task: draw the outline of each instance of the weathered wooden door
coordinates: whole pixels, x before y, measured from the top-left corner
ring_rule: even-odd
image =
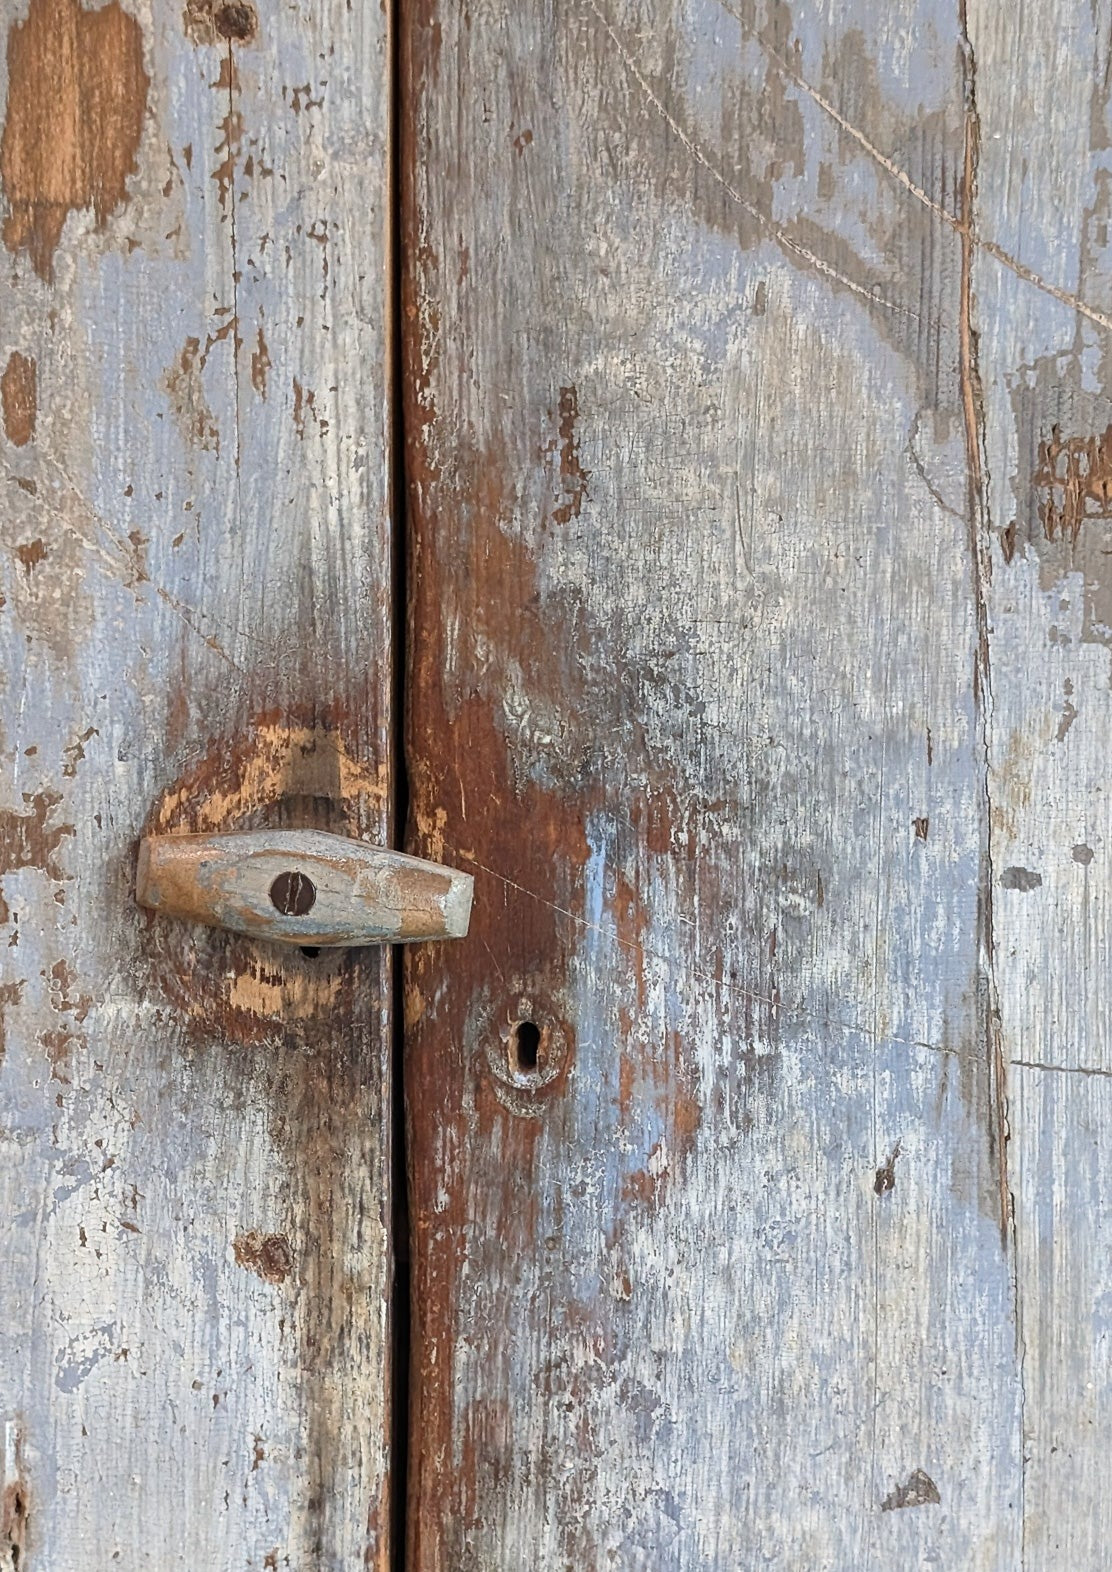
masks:
[[[1102,1482],[1109,1445],[1108,799],[1100,743],[1110,724],[1112,437],[1108,231],[1110,5],[796,0],[399,0],[395,8],[334,0],[6,0],[0,173],[3,190],[0,920],[0,1570],[397,1568],[434,1572],[1104,1568],[1112,1514]],[[407,846],[476,876],[471,936],[443,946],[304,954],[141,913],[132,891],[141,834],[305,825]]]

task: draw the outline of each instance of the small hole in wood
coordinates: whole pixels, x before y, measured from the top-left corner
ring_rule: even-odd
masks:
[[[315,958],[319,957],[320,953],[319,947],[311,946],[302,946],[301,951],[302,955],[308,958]]]
[[[535,1022],[526,1020],[515,1023],[511,1030],[510,1044],[515,1067],[520,1074],[535,1075],[538,1070],[541,1040],[541,1033]]]
[[[280,914],[287,916],[303,916],[312,908],[316,899],[316,888],[309,876],[296,871],[287,871],[277,876],[270,887],[269,893],[272,904]]]

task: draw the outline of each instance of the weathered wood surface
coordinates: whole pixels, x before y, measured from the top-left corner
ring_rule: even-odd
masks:
[[[275,942],[305,946],[351,946],[464,937],[467,931],[474,877],[383,847],[317,831],[239,831],[211,836],[150,836],[141,841],[137,860],[136,899],[157,912]]]
[[[1112,461],[1108,364],[1108,7],[910,0],[898,7],[672,0],[423,0],[405,27],[408,443],[414,579],[410,740],[415,849],[476,872],[472,940],[407,960],[416,1324],[410,1526],[412,1572],[555,1568],[1102,1568],[1107,1561],[1108,1321],[1107,772]]]
[[[5,1470],[0,1565],[26,1572],[108,1572],[108,1568],[350,1568],[389,1565],[389,1005],[387,957],[373,949],[311,958],[143,913],[133,900],[139,834],[305,826],[385,840],[391,798],[387,42],[382,11],[331,0],[276,6],[14,0],[4,8],[2,176],[5,303],[0,338],[4,520],[0,617],[4,1050],[0,1067],[0,1441]]]
[[[1021,259],[1027,274],[977,253],[973,273],[979,334],[984,470],[982,530],[993,568],[986,592],[990,625],[992,704],[990,779],[997,971],[1003,1034],[1010,1060],[1009,1123],[1024,1399],[1024,1544],[1027,1567],[1098,1568],[1108,1564],[1112,1509],[1104,1484],[1112,1445],[1109,1226],[1112,1137],[1112,1045],[1109,1040],[1110,824],[1108,741],[1112,719],[1112,284],[1108,230],[1112,133],[1112,6],[1081,8],[1042,1],[1016,32],[990,4],[970,12],[979,134],[978,231]]]

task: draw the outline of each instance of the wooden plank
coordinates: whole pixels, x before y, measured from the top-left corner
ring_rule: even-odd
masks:
[[[1108,1034],[1109,816],[1107,741],[1112,715],[1109,687],[1112,428],[1112,289],[1109,282],[1108,216],[1110,7],[1086,9],[1040,0],[1025,8],[1023,28],[1011,31],[991,6],[970,5],[979,134],[977,225],[983,242],[974,260],[975,319],[979,333],[985,529],[992,557],[986,597],[992,631],[990,748],[996,957],[1003,1035],[1009,1064],[1019,1327],[1024,1357],[1024,1564],[1093,1569],[1105,1566],[1112,1514],[1104,1483],[1112,1431],[1105,1395],[1112,1377],[1108,1333],[1108,1152],[1112,1136],[1112,1049]]]
[[[133,901],[134,856],[140,834],[307,827],[386,840],[391,795],[387,36],[383,13],[330,0],[271,7],[162,0],[21,0],[6,7],[5,112],[0,147],[8,289],[1,338],[5,523],[2,559],[4,1012],[5,1048],[0,1074],[0,1204],[8,1221],[0,1295],[0,1418],[6,1492],[0,1565],[65,1572],[110,1568],[344,1568],[389,1565],[389,962],[379,949],[308,956],[143,913]]]
[[[957,7],[919,0],[900,7],[537,0],[424,1],[406,8],[407,431],[414,587],[410,740],[414,849],[476,873],[471,938],[406,959],[416,1328],[409,1551],[414,1572],[544,1568],[1012,1568],[1022,1554],[1022,1438],[1002,1041],[995,1013],[986,768],[986,559],[975,404],[972,61]]]

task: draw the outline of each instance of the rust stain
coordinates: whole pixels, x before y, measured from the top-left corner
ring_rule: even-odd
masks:
[[[47,558],[48,553],[44,543],[41,539],[37,539],[20,545],[15,548],[15,553],[29,579],[34,569]]]
[[[0,152],[0,174],[10,209],[3,225],[4,243],[13,254],[26,248],[38,276],[52,283],[54,258],[69,212],[92,208],[99,229],[127,198],[127,179],[134,174],[150,84],[144,64],[141,25],[115,1],[99,9],[85,9],[78,0],[32,0],[26,21],[14,23],[8,34],[9,96]]]
[[[1038,514],[1048,541],[1061,540],[1075,544],[1085,521],[1112,519],[1112,424],[1100,435],[1063,437],[1059,426],[1053,425],[1050,438],[1039,442],[1038,461],[1030,482],[1038,495]]]
[[[282,1284],[290,1274],[293,1264],[293,1255],[289,1240],[285,1234],[273,1233],[263,1233],[257,1230],[251,1230],[236,1236],[233,1247],[236,1263],[253,1272],[264,1281],[273,1284]],[[258,1464],[258,1456],[254,1466]]]
[[[266,398],[267,384],[267,374],[272,364],[269,354],[267,342],[261,324],[258,329],[256,346],[252,353],[250,375],[252,385],[260,397]]]
[[[576,386],[560,387],[558,413],[559,467],[559,491],[564,499],[553,510],[552,517],[556,523],[565,524],[580,516],[583,503],[588,496],[588,483],[591,477],[582,467],[579,454],[576,424],[579,414],[578,398]]]
[[[5,432],[9,441],[19,447],[27,445],[34,438],[37,414],[37,365],[34,359],[13,350],[0,380],[0,404]]]

